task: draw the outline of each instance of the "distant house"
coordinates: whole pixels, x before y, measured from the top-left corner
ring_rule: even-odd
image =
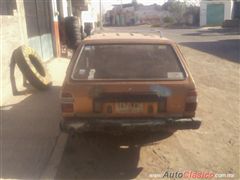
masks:
[[[145,23],[150,24],[159,24],[164,17],[169,16],[169,12],[164,10],[160,10],[160,6],[155,4],[153,5],[145,6],[141,4],[138,4],[130,3],[128,4],[116,5],[115,4],[113,9],[106,12],[105,17],[105,25],[125,26],[126,25],[145,24]]]
[[[222,25],[222,23],[226,20],[231,20],[233,16],[233,12],[234,2],[233,0],[202,0],[200,4],[200,26],[217,26]]]
[[[163,18],[170,15],[169,11],[161,10],[157,9],[160,7],[158,5],[154,4],[155,5],[143,6],[139,6],[135,13],[136,13],[137,18],[138,16],[139,23],[144,23],[155,24],[159,24]]]

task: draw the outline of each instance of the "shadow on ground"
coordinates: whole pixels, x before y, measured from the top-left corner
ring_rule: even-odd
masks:
[[[240,63],[240,39],[229,39],[227,40],[212,41],[202,42],[186,42],[180,43],[181,45],[189,47],[200,51],[208,53],[221,58],[225,60],[231,61],[233,62]]]
[[[110,134],[96,133],[91,134],[87,133],[79,135],[75,138],[69,137],[65,151],[61,162],[58,171],[56,179],[131,179],[136,178],[143,169],[142,167],[138,167],[138,163],[140,154],[140,150],[142,146],[147,146],[147,145],[155,143],[172,135],[174,133],[170,131],[168,132],[143,133],[138,132],[125,134],[126,135],[116,136]]]
[[[186,36],[221,36],[226,35],[224,36],[229,35],[240,35],[240,29],[238,28],[208,28],[210,29],[197,30],[196,32],[190,33],[186,33],[182,35]]]
[[[37,91],[27,96],[19,96],[14,98],[6,105],[1,107],[0,111],[1,117],[1,130],[0,147],[1,155],[0,159],[1,173],[1,178],[12,179],[38,179],[43,171],[48,161],[56,141],[56,139],[59,134],[59,120],[61,117],[59,101],[59,95],[60,87],[54,86],[44,92]]]

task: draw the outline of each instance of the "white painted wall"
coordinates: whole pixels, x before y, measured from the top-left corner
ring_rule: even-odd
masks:
[[[88,1],[88,11],[82,11],[81,16],[81,21],[83,29],[85,28],[85,22],[92,23],[93,27],[93,32],[95,29],[95,24],[97,21],[97,17],[96,8],[93,6],[92,5],[91,1]]]
[[[228,20],[232,19],[232,15],[233,7],[234,2],[231,0],[220,0],[210,1],[202,0],[200,3],[200,26],[205,26],[207,23],[207,4],[224,4],[224,20]]]
[[[52,6],[51,10],[51,14],[54,22],[58,22],[58,12],[59,14],[57,7],[57,1],[56,0],[52,0],[51,3],[51,8]]]
[[[62,0],[62,5],[63,9],[62,10],[63,12],[63,16],[64,18],[68,16],[68,4],[67,0]]]

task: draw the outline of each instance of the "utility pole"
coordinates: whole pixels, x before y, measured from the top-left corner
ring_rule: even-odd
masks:
[[[99,0],[99,4],[100,2],[99,6],[100,10],[99,8],[100,16],[100,30],[104,29],[103,28],[102,19],[102,0]]]

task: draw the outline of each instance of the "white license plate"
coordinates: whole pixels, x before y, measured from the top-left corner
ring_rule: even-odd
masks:
[[[118,113],[139,113],[144,112],[144,104],[142,103],[116,103],[115,106],[115,111]]]

